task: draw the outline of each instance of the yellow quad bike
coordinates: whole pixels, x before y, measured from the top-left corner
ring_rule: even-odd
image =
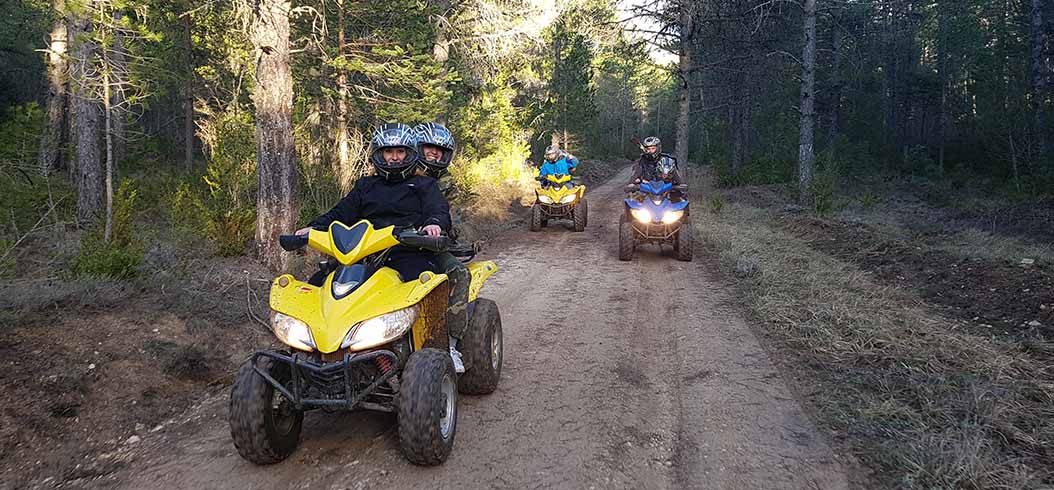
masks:
[[[586,188],[582,185],[568,186],[572,176],[564,174],[556,174],[537,179],[544,185],[536,190],[536,201],[532,207],[532,214],[529,227],[530,231],[535,232],[548,225],[549,220],[558,219],[568,219],[572,221],[574,231],[581,232],[586,228],[588,215],[587,202],[584,196]]]
[[[274,464],[288,457],[298,445],[304,413],[309,410],[370,410],[396,413],[400,450],[409,461],[422,465],[443,464],[452,448],[456,431],[458,393],[483,394],[494,392],[500,377],[503,356],[501,319],[495,302],[478,296],[485,280],[498,270],[493,261],[470,262],[467,267],[470,272],[469,327],[458,343],[466,371],[458,377],[449,350],[452,343],[445,322],[448,299],[447,275],[427,272],[405,283],[396,271],[383,265],[392,248],[403,245],[440,253],[449,245],[447,237],[425,237],[412,230],[376,229],[366,220],[349,227],[335,221],[327,231],[311,230],[307,236],[286,235],[279,238],[282,246],[287,252],[308,246],[335,258],[339,266],[329,274],[320,288],[285,274],[273,280],[270,293],[271,327],[276,337],[289,348],[258,350],[245,362],[236,375],[230,396],[229,421],[233,441],[242,457],[256,464]]]

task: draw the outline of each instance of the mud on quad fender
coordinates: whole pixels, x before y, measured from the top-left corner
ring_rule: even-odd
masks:
[[[461,376],[458,382],[459,391],[464,394],[475,395],[489,394],[495,390],[500,379],[503,360],[503,338],[500,314],[496,303],[489,299],[481,298],[476,300],[468,328],[457,346],[465,359],[466,371]]]
[[[243,364],[236,375],[231,391],[229,406],[229,422],[232,439],[239,453],[245,459],[260,466],[277,463],[288,457],[298,446],[304,413],[298,410],[253,369],[253,362],[251,358]],[[267,358],[261,358],[258,363],[259,368],[283,384],[291,378],[289,366]],[[275,397],[279,397],[285,402],[280,402],[278,408],[274,408]]]

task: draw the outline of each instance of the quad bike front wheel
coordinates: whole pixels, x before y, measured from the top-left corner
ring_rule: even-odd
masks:
[[[457,376],[449,353],[434,348],[425,348],[411,355],[403,372],[399,393],[398,422],[399,445],[404,456],[414,464],[429,466],[442,464],[447,458],[453,446],[456,431],[457,413]]]
[[[532,206],[530,223],[529,225],[529,229],[531,232],[535,232],[539,231],[544,226],[543,222],[544,220],[543,216],[543,212],[540,205],[536,203]]]
[[[585,198],[583,197],[573,210],[573,228],[575,232],[583,232],[586,228],[588,216],[587,202]]]
[[[625,212],[620,216],[619,229],[619,260],[624,261],[631,261],[635,250],[634,232],[632,223],[628,221]]]
[[[693,252],[692,239],[692,227],[690,222],[684,222],[678,230],[674,244],[674,248],[677,260],[686,261],[691,261]]]
[[[489,394],[495,390],[500,379],[503,359],[503,343],[500,313],[495,302],[489,299],[481,298],[476,301],[476,305],[467,330],[460,342],[459,349],[465,357],[467,370],[461,376],[458,382],[458,389],[462,394],[476,395]]]
[[[303,412],[295,408],[293,404],[253,369],[253,363],[250,359],[244,363],[237,373],[231,392],[229,408],[229,423],[233,441],[239,453],[244,459],[259,465],[273,464],[282,461],[292,453],[298,445],[303,419]],[[264,357],[258,362],[259,368],[284,385],[288,385],[291,375],[289,367]]]

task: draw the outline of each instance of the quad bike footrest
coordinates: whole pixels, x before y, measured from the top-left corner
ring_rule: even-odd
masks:
[[[296,409],[332,407],[350,410],[363,405],[371,405],[371,408],[378,408],[363,401],[398,372],[395,368],[379,375],[370,385],[363,389],[356,389],[356,382],[353,368],[362,363],[373,363],[376,358],[385,357],[394,364],[398,361],[396,354],[386,350],[378,350],[354,354],[346,353],[341,361],[321,364],[298,353],[287,355],[278,352],[261,350],[252,355],[253,370],[295,405]],[[258,366],[257,362],[262,356],[289,366],[291,377],[291,387],[284,385]],[[311,398],[306,395],[309,384],[328,393],[338,393],[343,396],[330,398]]]

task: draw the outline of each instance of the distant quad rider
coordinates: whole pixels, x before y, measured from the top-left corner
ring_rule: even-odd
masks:
[[[657,137],[651,136],[644,139],[642,145],[643,151],[639,159],[635,162],[632,183],[637,185],[643,181],[665,181],[676,186],[684,183],[677,166],[676,158],[666,153],[661,152],[661,140]],[[673,190],[670,197],[675,201],[684,198],[680,190]]]
[[[419,124],[413,128],[416,135],[419,158],[416,174],[431,177],[436,180],[441,191],[448,200],[452,197],[456,190],[453,180],[448,171],[456,149],[456,144],[452,134],[444,125],[433,122]],[[467,312],[470,281],[470,274],[464,264],[448,251],[436,255],[441,270],[447,274],[451,287],[447,313],[447,328],[451,336],[459,340],[468,328],[468,317]],[[459,234],[459,213],[451,209],[452,225],[447,235],[455,242]],[[452,345],[451,350],[456,359],[455,365],[461,366],[460,355]]]
[[[550,146],[546,151],[544,155],[545,162],[540,167],[538,180],[544,186],[548,186],[549,184],[546,178],[550,175],[570,175],[579,163],[578,159],[572,155],[566,153],[555,146]],[[569,180],[565,185],[570,188],[574,186]]]

